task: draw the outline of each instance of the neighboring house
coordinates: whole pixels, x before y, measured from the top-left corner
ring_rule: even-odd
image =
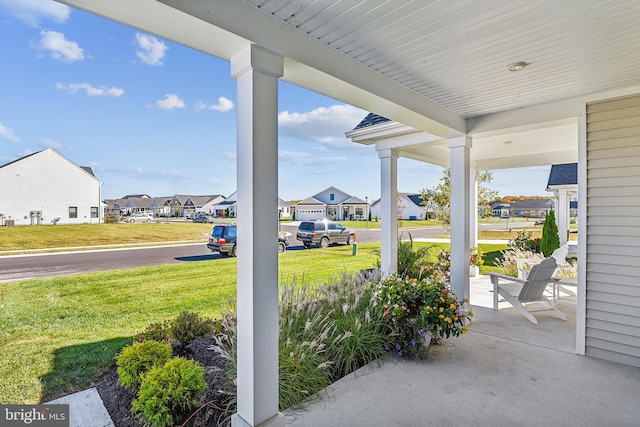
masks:
[[[161,197],[154,197],[151,203],[151,210],[154,216],[168,216],[171,212],[171,202],[174,196],[163,196]]]
[[[578,163],[567,163],[565,164],[556,164],[552,165],[546,190],[554,193],[556,208],[556,221],[561,244],[567,243],[569,238],[568,236],[569,232],[570,218],[577,216],[578,173]]]
[[[206,212],[209,214],[213,214],[215,206],[224,201],[225,200],[224,196],[220,195],[205,195],[195,196],[196,195],[187,197],[184,205],[184,209],[187,214],[191,214],[197,212]]]
[[[237,190],[224,200],[213,206],[212,205],[213,213],[214,217],[237,217]]]
[[[429,219],[431,215],[426,212],[426,208],[422,205],[422,201],[419,193],[402,193],[398,192],[398,213],[399,219],[410,220]],[[381,198],[372,203],[370,207],[372,216],[380,218],[381,216]]]
[[[332,186],[320,192],[297,203],[295,208],[296,212],[296,220],[318,220],[323,219],[344,220],[365,219],[369,212],[367,202],[357,197],[348,194]]]
[[[103,216],[101,197],[102,182],[95,177],[91,168],[79,166],[53,149],[48,148],[0,166],[0,212],[2,218],[0,224],[6,225],[55,224],[101,223]]]
[[[503,203],[499,202],[501,203],[495,203],[491,205],[491,215],[494,216],[498,216],[502,218],[505,218],[511,216],[511,205],[507,203]]]
[[[520,217],[533,217],[540,218],[545,216],[553,207],[553,201],[549,199],[530,199],[526,200],[517,200],[512,203],[510,212],[511,216]]]
[[[147,196],[148,197],[132,197],[130,196],[125,198],[126,204],[124,210],[123,215],[130,215],[141,212],[151,212],[151,207],[153,200]]]
[[[295,204],[291,201],[286,201],[280,198],[278,198],[278,217],[279,219],[286,218],[291,218],[295,210]]]

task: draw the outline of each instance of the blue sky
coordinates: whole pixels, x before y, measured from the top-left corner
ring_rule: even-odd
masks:
[[[92,167],[96,176],[103,182],[103,198],[118,198],[128,194],[146,193],[152,196],[166,196],[176,194],[221,194],[228,197],[236,188],[236,84],[229,71],[229,63],[159,38],[49,0],[0,0],[0,49],[3,57],[0,82],[0,165],[51,146],[76,164]],[[380,193],[379,161],[375,149],[350,142],[343,134],[354,128],[368,112],[280,81],[279,106],[279,194],[284,199],[303,199],[332,185],[361,198],[377,199]],[[490,187],[503,195],[551,195],[545,192],[549,166],[511,170],[495,171]],[[442,168],[401,158],[398,164],[398,191],[415,192],[437,185]]]

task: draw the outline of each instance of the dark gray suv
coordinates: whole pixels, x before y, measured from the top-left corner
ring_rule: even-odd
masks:
[[[345,243],[350,246],[356,239],[356,233],[354,230],[345,228],[342,224],[336,222],[325,220],[317,221],[302,221],[298,227],[296,239],[304,243],[305,248],[309,248],[312,244],[316,244],[320,247],[325,248],[334,243]]]

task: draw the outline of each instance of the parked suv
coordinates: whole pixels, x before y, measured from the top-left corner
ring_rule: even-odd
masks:
[[[350,246],[356,239],[356,233],[354,230],[345,228],[342,224],[336,222],[325,220],[317,221],[302,221],[299,226],[297,232],[297,240],[302,241],[306,249],[309,248],[312,244],[316,244],[320,247],[325,248],[334,243],[345,243]]]
[[[237,254],[236,238],[237,238],[237,224],[225,224],[223,225],[215,225],[211,231],[207,247],[213,252],[218,252],[222,255],[235,257]],[[289,244],[287,236],[283,234],[278,234],[278,252],[284,252]]]

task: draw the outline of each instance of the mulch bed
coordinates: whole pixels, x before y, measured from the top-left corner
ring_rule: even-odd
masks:
[[[226,416],[222,411],[216,408],[215,404],[220,405],[226,395],[220,391],[224,388],[223,376],[226,369],[227,361],[211,348],[211,339],[196,340],[184,348],[174,347],[174,356],[179,356],[198,361],[205,368],[205,377],[208,387],[200,398],[200,405],[213,401],[214,405],[208,405],[199,411],[185,424],[191,414],[186,414],[177,425],[186,427],[215,426],[221,425],[223,420]],[[102,376],[94,384],[112,420],[116,427],[143,427],[143,423],[134,417],[131,411],[131,404],[134,399],[135,395],[118,384],[117,368],[114,362]]]

